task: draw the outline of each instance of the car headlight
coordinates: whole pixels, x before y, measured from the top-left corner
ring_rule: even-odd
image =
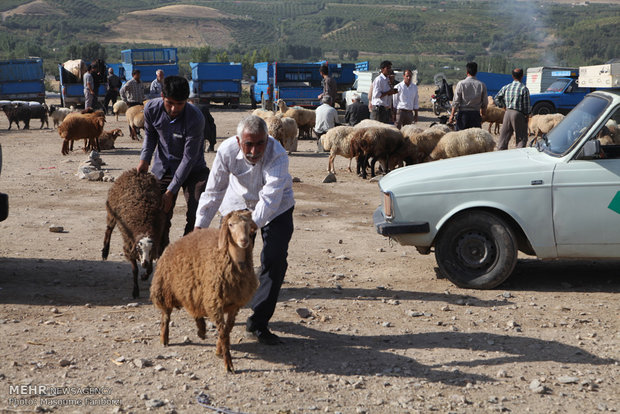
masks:
[[[393,217],[393,210],[392,193],[390,192],[384,192],[383,210],[385,219],[390,221]]]

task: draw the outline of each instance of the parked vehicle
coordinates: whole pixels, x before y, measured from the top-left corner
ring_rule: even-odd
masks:
[[[374,223],[378,232],[404,245],[414,245],[421,254],[429,254],[433,249],[441,274],[460,287],[489,289],[497,286],[508,278],[517,264],[517,251],[543,259],[569,258],[620,259],[620,145],[601,145],[598,138],[609,133],[605,123],[620,122],[620,90],[601,91],[588,94],[558,125],[533,147],[485,153],[459,157],[396,169],[381,179],[379,184],[383,197],[382,204],[374,213]]]
[[[4,221],[8,217],[9,209],[9,204],[8,195],[5,193],[1,193],[0,191],[0,221]],[[2,166],[2,148],[0,144],[0,172],[1,174]]]
[[[211,102],[217,102],[222,103],[226,106],[238,107],[241,96],[242,65],[239,63],[206,63],[202,62],[198,63],[190,62],[190,66],[192,71],[192,79],[190,82],[190,98],[197,100],[202,104],[208,104]]]
[[[487,89],[487,94],[494,97],[499,91],[502,87],[508,84],[512,83],[513,79],[511,74],[505,74],[489,72],[477,72],[476,79],[484,83]]]
[[[557,78],[547,88],[543,93],[530,93],[530,101],[533,115],[541,114],[562,113],[567,113],[577,105],[586,95],[595,90],[592,88],[579,86],[576,78]]]
[[[552,83],[559,78],[572,78],[577,79],[579,74],[578,68],[570,67],[544,66],[546,67],[531,67],[526,70],[525,82],[531,95],[545,92]]]
[[[40,103],[45,103],[45,88],[44,81],[43,62],[41,58],[29,58],[27,59],[18,59],[4,60],[0,61],[0,100],[5,101],[36,101]]]
[[[61,106],[68,107],[73,106],[77,108],[79,106],[83,107],[85,102],[84,89],[83,80],[78,78],[73,74],[65,69],[62,64],[59,64],[60,96]],[[97,101],[95,105],[102,107],[106,92],[106,84],[107,74],[104,69],[103,77],[98,82],[99,84],[97,88]],[[85,62],[87,66],[91,62]]]
[[[121,63],[124,69],[124,73],[127,80],[131,78],[134,69],[140,69],[140,78],[145,90],[145,97],[148,97],[151,82],[156,78],[156,71],[161,68],[164,72],[165,76],[172,75],[179,75],[177,48],[148,48],[146,49],[127,49],[121,51]]]
[[[439,73],[434,76],[434,82],[437,87],[434,94],[431,97],[431,102],[433,107],[433,111],[435,115],[439,116],[443,111],[451,112],[451,102],[454,96],[453,93],[453,85],[448,83],[443,73]]]

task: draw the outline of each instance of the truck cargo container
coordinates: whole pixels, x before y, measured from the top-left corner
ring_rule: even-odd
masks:
[[[578,78],[578,69],[573,67],[559,67],[551,66],[549,67],[536,67],[528,68],[526,72],[526,85],[531,94],[544,93],[553,82],[559,78]]]
[[[503,86],[512,83],[513,79],[511,74],[504,74],[488,72],[477,72],[476,79],[477,79],[485,84],[487,89],[487,94],[490,96],[495,96]]]
[[[140,78],[145,90],[145,97],[149,96],[150,83],[156,78],[156,71],[161,68],[166,76],[179,74],[177,48],[149,48],[147,49],[127,49],[121,51],[121,63],[124,69],[125,76],[127,80],[131,79],[133,70],[136,69],[140,70]]]
[[[192,79],[190,82],[190,97],[202,104],[209,104],[212,102],[218,102],[236,109],[239,105],[241,94],[242,65],[239,63],[224,63],[190,62],[190,66],[192,71]]]
[[[43,62],[41,58],[27,58],[25,59],[18,59],[4,60],[0,61],[0,100],[13,101],[35,101],[41,103],[45,103],[45,90],[43,66]]]
[[[620,88],[620,62],[615,62],[601,65],[587,66],[583,66],[579,68],[579,85],[582,87],[605,88]]]
[[[68,107],[73,106],[77,108],[79,106],[83,107],[85,102],[84,89],[83,80],[78,78],[73,74],[65,69],[62,64],[59,64],[60,96],[61,106]],[[97,102],[95,106],[99,105],[103,108],[103,102],[105,98],[107,83],[102,81],[97,88]],[[105,75],[107,78],[107,73]]]

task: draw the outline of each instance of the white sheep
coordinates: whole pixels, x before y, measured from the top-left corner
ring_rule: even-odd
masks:
[[[488,132],[491,132],[491,127],[495,122],[495,134],[499,134],[500,125],[503,123],[503,119],[505,114],[505,109],[494,106],[488,106],[485,114],[482,118],[482,123],[487,122],[489,123]]]
[[[534,140],[543,135],[547,133],[563,120],[564,116],[565,115],[557,113],[555,114],[535,115],[530,118],[528,124],[529,135],[535,135]]]
[[[117,121],[120,114],[126,114],[128,107],[127,103],[123,100],[119,100],[113,104],[113,113],[115,114],[116,120]]]
[[[224,217],[219,230],[213,228],[197,229],[168,246],[158,261],[151,287],[151,300],[156,307],[161,310],[160,338],[163,345],[167,346],[169,342],[169,328],[170,316],[173,309],[183,307],[194,319],[198,329],[197,334],[203,340],[206,336],[205,316],[214,321],[218,331],[216,355],[223,357],[227,371],[234,372],[230,350],[230,333],[234,325],[236,316],[240,308],[246,305],[252,297],[258,285],[258,280],[254,270],[252,253],[257,226],[252,219],[251,212],[244,210],[230,212]]]
[[[49,116],[53,122],[53,127],[56,128],[62,123],[66,116],[72,112],[71,108],[58,107],[54,105],[50,105],[49,110]]]
[[[298,128],[294,119],[282,116],[281,114],[276,114],[278,115],[271,116],[264,119],[267,125],[269,134],[270,135],[280,142],[280,143],[287,151],[289,153],[297,151],[298,139]]]
[[[252,113],[252,115],[255,115],[265,120],[270,117],[274,116],[275,114],[273,111],[267,110],[260,108],[256,108]]]
[[[286,103],[282,99],[278,99],[277,105],[281,114],[286,117],[292,118],[296,121],[298,128],[300,136],[310,136],[312,128],[315,126],[316,116],[315,111],[303,108],[291,108],[287,107]]]
[[[144,129],[144,105],[136,105],[127,109],[126,113],[126,117],[129,127],[130,135],[133,140],[139,140],[140,136],[140,129]]]
[[[450,132],[444,135],[439,141],[431,153],[428,157],[429,161],[485,152],[493,151],[496,145],[495,141],[490,133],[480,128],[470,128],[463,130]]]
[[[601,145],[620,145],[620,131],[618,125],[616,121],[610,118],[606,123],[604,128],[600,131],[598,135],[598,139]]]
[[[413,163],[421,163],[428,157],[435,148],[440,139],[449,132],[452,132],[450,128],[442,124],[437,124],[421,132],[416,133],[407,129],[403,131],[407,133],[404,134],[405,138],[411,142],[416,151],[413,159]]]
[[[336,173],[334,164],[334,160],[337,154],[338,155],[349,159],[348,171],[352,172],[351,167],[351,163],[354,156],[351,152],[350,144],[353,127],[347,126],[338,126],[328,130],[325,134],[322,135],[320,139],[323,150],[331,152],[328,161],[328,172]]]
[[[384,123],[376,120],[368,119],[364,119],[354,126],[356,128],[362,128],[375,127],[386,128],[386,127],[399,130],[398,129],[395,125],[391,124]]]

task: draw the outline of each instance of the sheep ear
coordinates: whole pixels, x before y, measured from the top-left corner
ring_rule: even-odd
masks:
[[[218,245],[218,249],[221,249],[220,250],[225,248],[227,244],[229,231],[228,228],[228,220],[229,216],[226,216],[224,220],[222,221],[221,226],[219,232]]]
[[[252,220],[250,226],[250,234],[256,234],[258,227],[256,223]]]

